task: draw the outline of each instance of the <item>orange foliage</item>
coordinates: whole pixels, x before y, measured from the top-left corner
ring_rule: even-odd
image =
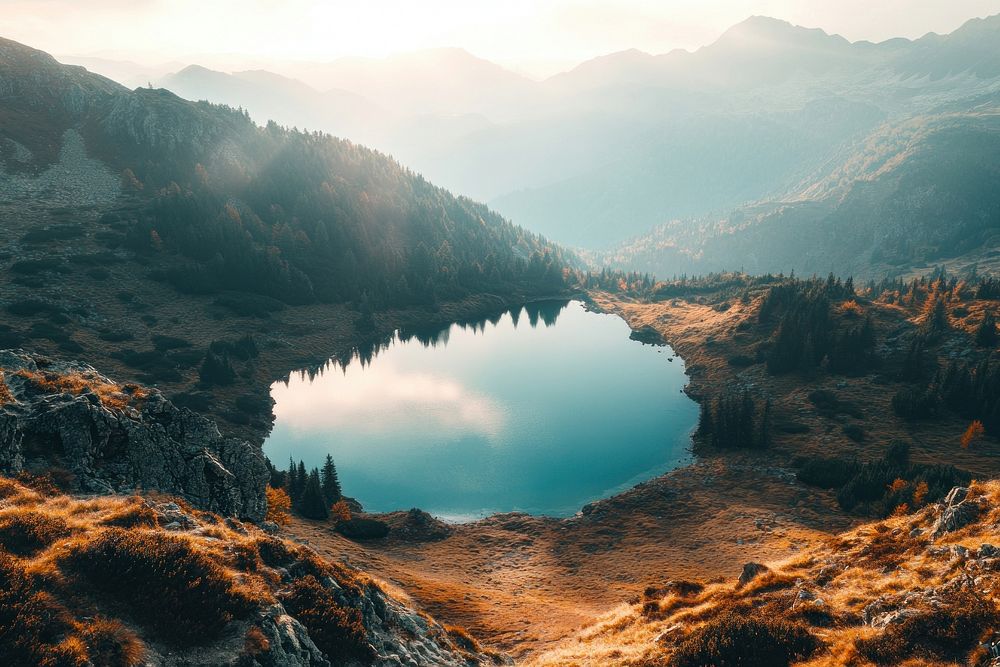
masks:
[[[149,394],[145,388],[132,384],[121,385],[105,380],[94,374],[76,372],[63,375],[47,372],[21,369],[14,374],[24,379],[37,391],[51,393],[68,393],[79,395],[88,390],[94,393],[105,407],[115,409],[123,409],[133,401],[141,401],[147,398]]]
[[[846,317],[853,318],[861,317],[864,313],[863,309],[855,300],[851,299],[842,303],[840,309],[841,314]]]
[[[0,371],[0,405],[8,404],[16,402],[16,401],[4,379],[4,375],[3,371]]]
[[[350,508],[344,500],[340,500],[330,508],[330,516],[335,523],[341,521],[350,521],[352,517]]]
[[[917,484],[913,494],[913,503],[915,507],[919,507],[925,503],[929,488],[927,482],[922,481]]]
[[[280,525],[287,525],[290,521],[291,500],[286,491],[282,488],[276,488],[269,486],[266,489],[266,495],[268,506],[266,519]]]
[[[80,498],[57,493],[41,495],[21,481],[0,478],[0,665],[135,667],[146,662],[148,652],[138,632],[172,648],[199,645],[234,630],[230,621],[251,619],[280,596],[332,655],[370,659],[361,615],[317,582],[333,577],[341,593],[356,598],[368,583],[340,564],[329,563],[310,550],[251,528],[230,530],[222,518],[207,512],[194,513],[201,525],[197,532],[165,531],[157,526],[156,512],[144,498]],[[244,655],[265,655],[271,647],[266,634],[251,626],[244,635]],[[270,568],[279,568],[293,573],[290,585]],[[270,495],[272,509],[282,504],[283,493]],[[114,617],[120,612],[128,613],[129,626]]]
[[[894,493],[901,491],[907,487],[908,481],[898,478],[889,486],[889,490]]]
[[[247,633],[245,637],[244,648],[244,654],[248,656],[257,656],[266,653],[270,648],[270,643],[268,639],[258,626],[252,626]]]
[[[961,441],[961,445],[963,449],[968,449],[970,445],[984,434],[985,430],[982,422],[978,420],[974,420],[968,427],[962,436]]]
[[[92,665],[114,665],[124,667],[133,667],[142,664],[146,648],[136,635],[118,620],[97,617],[81,625],[81,633]]]

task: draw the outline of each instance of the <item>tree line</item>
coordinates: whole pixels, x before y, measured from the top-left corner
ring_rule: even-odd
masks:
[[[223,163],[196,147],[157,157],[157,162],[127,173],[132,189],[141,192],[142,207],[132,212],[124,244],[138,253],[167,258],[166,266],[153,273],[181,291],[211,294],[231,290],[261,294],[287,303],[344,302],[372,308],[434,303],[479,292],[540,294],[565,290],[571,274],[562,250],[539,236],[523,230],[482,205],[438,188],[385,155],[327,135],[284,129],[272,123],[260,129],[218,107],[197,107],[202,113],[193,121],[211,127],[244,153],[243,164]]]
[[[737,392],[728,392],[714,398],[704,400],[701,404],[696,437],[703,442],[717,448],[742,449],[764,449],[771,443],[772,411],[770,399],[759,400],[755,398],[748,389]]]
[[[307,470],[302,459],[297,463],[290,457],[288,470],[284,471],[272,469],[270,488],[284,490],[289,500],[290,508],[305,518],[323,520],[329,517],[331,507],[343,500],[342,488],[333,458],[328,453],[322,467]]]

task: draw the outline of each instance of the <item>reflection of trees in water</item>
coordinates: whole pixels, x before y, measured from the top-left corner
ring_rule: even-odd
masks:
[[[528,315],[530,324],[533,328],[537,326],[539,319],[548,327],[555,325],[559,315],[568,304],[568,301],[544,301],[526,304],[524,307]]]
[[[515,330],[519,324],[522,312],[526,313],[531,327],[536,328],[540,320],[547,328],[555,325],[561,312],[568,306],[569,301],[540,301],[508,309],[502,309],[488,315],[430,327],[412,327],[399,330],[393,334],[372,338],[354,347],[350,354],[331,358],[321,363],[290,373],[283,381],[287,386],[293,374],[310,381],[322,375],[330,368],[340,368],[343,373],[354,361],[358,361],[362,367],[368,366],[376,356],[390,347],[397,341],[404,343],[416,341],[426,348],[431,347],[446,346],[449,341],[451,330],[455,327],[476,332],[485,331],[487,324],[497,326],[505,314],[509,313]]]

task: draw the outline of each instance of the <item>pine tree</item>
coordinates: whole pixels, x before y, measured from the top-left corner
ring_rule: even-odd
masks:
[[[712,400],[706,399],[701,402],[699,417],[699,421],[696,433],[703,438],[708,438],[712,436],[714,429]]]
[[[295,462],[290,455],[288,469],[285,475],[285,489],[294,502],[297,498],[296,493],[298,486],[297,468]]]
[[[975,338],[978,345],[984,347],[992,347],[996,345],[998,338],[995,316],[991,312],[986,311],[981,322],[976,331]]]
[[[736,440],[737,447],[746,448],[754,448],[756,445],[755,441],[754,424],[756,408],[753,398],[748,391],[744,391],[741,400],[739,415],[738,435]]]
[[[324,520],[328,518],[329,514],[328,505],[324,496],[320,480],[319,472],[315,467],[307,476],[305,486],[298,504],[298,509],[301,515],[306,518],[318,520]]]
[[[321,486],[328,506],[338,502],[342,497],[342,491],[337,471],[332,456],[327,454],[321,473]]]
[[[296,479],[297,477],[297,497],[300,498],[307,484],[308,478],[308,474],[302,460],[301,459],[297,465]]]
[[[290,466],[288,474],[288,485],[287,490],[289,495],[292,499],[293,503],[297,503],[300,499],[307,481],[307,475],[304,464],[301,460],[297,465],[290,458]]]

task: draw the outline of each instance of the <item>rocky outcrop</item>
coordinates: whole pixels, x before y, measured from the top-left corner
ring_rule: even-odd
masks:
[[[963,487],[955,487],[948,494],[943,501],[941,513],[931,528],[931,535],[936,538],[945,534],[962,528],[972,523],[978,519],[983,508],[984,499],[979,497],[969,498],[970,489]]]
[[[475,649],[468,651],[461,649],[441,625],[385,594],[375,585],[367,586],[362,597],[356,604],[360,607],[364,624],[368,632],[368,638],[376,652],[377,657],[374,664],[387,667],[421,667],[425,665],[433,665],[443,667],[466,667],[472,665],[505,664],[501,657],[482,654]]]
[[[200,508],[256,521],[262,520],[266,512],[265,490],[268,477],[266,462],[261,450],[247,442],[222,436],[214,423],[186,409],[177,408],[157,391],[140,388],[123,388],[85,364],[57,363],[35,355],[0,350],[0,367],[11,396],[0,404],[0,469],[8,474],[58,467],[70,472],[68,479],[74,491],[96,493],[123,493],[137,490],[166,492],[180,496]],[[119,387],[124,393],[114,395],[115,401],[101,394]],[[74,384],[59,378],[84,379]],[[49,378],[48,382],[38,382],[37,377]]]

